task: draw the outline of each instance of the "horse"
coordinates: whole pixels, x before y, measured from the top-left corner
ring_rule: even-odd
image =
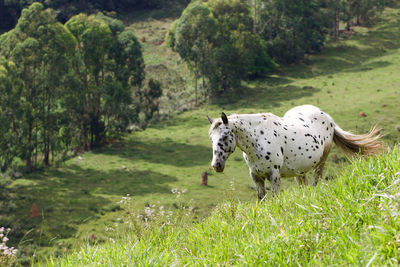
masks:
[[[222,172],[229,156],[239,147],[243,152],[243,156],[249,168],[250,174],[256,188],[258,199],[263,200],[265,196],[265,180],[269,180],[273,195],[279,194],[281,177],[295,177],[298,184],[307,184],[306,175],[307,171],[314,170],[312,183],[314,187],[322,176],[325,163],[333,142],[347,155],[359,154],[364,155],[376,154],[382,150],[383,144],[380,140],[380,129],[373,127],[368,134],[355,134],[342,130],[327,113],[312,105],[303,105],[292,108],[281,118],[271,113],[247,114],[234,114],[227,117],[223,111],[220,118],[213,120],[207,116],[211,126],[209,130],[209,137],[212,143],[213,155],[211,165],[216,172]]]

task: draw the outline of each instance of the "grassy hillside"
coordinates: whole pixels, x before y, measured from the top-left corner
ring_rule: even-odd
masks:
[[[135,263],[135,266],[208,265],[239,265],[246,266],[275,265],[326,266],[330,265],[379,266],[398,265],[400,240],[399,241],[400,219],[399,213],[400,197],[400,153],[396,150],[380,157],[356,161],[342,172],[338,178],[331,182],[323,182],[316,187],[289,188],[275,198],[270,198],[261,204],[239,202],[226,202],[216,207],[210,217],[203,222],[188,228],[177,225],[160,224],[150,229],[143,229],[139,234],[135,227],[120,240],[97,246],[88,246],[73,254],[56,261],[47,261],[49,266],[115,266]]]
[[[291,107],[303,104],[315,104],[330,114],[343,129],[358,132],[364,132],[377,123],[384,128],[385,140],[390,146],[400,141],[400,107],[398,103],[400,82],[399,70],[400,62],[400,10],[388,9],[374,28],[356,28],[353,34],[336,43],[329,44],[321,53],[307,57],[302,64],[283,68],[266,78],[249,83],[243,95],[235,95],[212,101],[206,105],[181,114],[141,132],[135,132],[107,147],[71,159],[63,164],[30,174],[12,181],[0,190],[1,204],[0,225],[12,228],[8,244],[20,247],[22,261],[30,262],[32,256],[61,255],[81,245],[109,242],[110,238],[126,240],[127,236],[120,228],[125,218],[133,213],[146,217],[149,209],[171,210],[175,213],[184,213],[189,209],[191,218],[196,219],[208,216],[217,204],[228,200],[241,202],[235,209],[249,209],[248,202],[253,203],[256,197],[246,166],[238,149],[229,159],[224,173],[217,174],[210,170],[211,148],[207,135],[209,125],[205,115],[218,116],[222,110],[228,113],[272,112],[281,116]],[[172,53],[159,42],[152,42],[147,34],[144,49],[147,66],[167,70],[165,77],[172,77],[168,73],[173,72],[185,77],[188,73]],[[146,22],[134,20],[130,27],[141,39],[142,34],[165,32],[172,20],[164,19]],[[283,205],[286,194],[316,195],[322,187],[297,190],[293,179],[285,179],[282,197],[270,200],[278,205]],[[325,177],[330,178],[335,177],[347,163],[345,157],[335,148],[332,154],[338,154],[338,161],[329,160]],[[155,246],[145,253],[157,255],[160,261],[165,257],[169,257],[162,246]],[[209,171],[209,186],[200,186],[200,176],[203,171]],[[212,262],[223,262],[231,256],[227,251],[221,251]],[[41,216],[30,218],[33,202],[37,205]],[[269,236],[279,251],[283,251],[284,242]],[[262,251],[267,248],[248,246],[257,255],[265,255]],[[127,193],[130,197],[129,206],[119,202]],[[178,195],[171,192],[175,188],[186,193]],[[189,253],[184,260],[179,258],[179,263],[189,261],[191,257]],[[179,245],[173,253],[184,253]],[[311,243],[305,243],[303,247],[307,252]],[[191,244],[206,245],[195,239]],[[143,262],[148,260],[143,249]],[[366,113],[366,117],[358,116],[361,111]],[[219,233],[223,234],[226,229],[222,226]],[[132,246],[131,251],[135,251],[138,246]],[[122,247],[131,243],[119,243]],[[147,245],[139,242],[138,247]]]

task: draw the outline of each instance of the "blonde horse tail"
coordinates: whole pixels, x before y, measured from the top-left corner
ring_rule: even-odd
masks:
[[[369,133],[357,135],[343,130],[336,125],[334,129],[334,134],[333,139],[335,143],[345,154],[350,155],[356,154],[367,155],[376,154],[382,152],[384,147],[383,142],[379,140],[382,136],[380,133],[381,129],[377,128],[375,126],[371,129]]]

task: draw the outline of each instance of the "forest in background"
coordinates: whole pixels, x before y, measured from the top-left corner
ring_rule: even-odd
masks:
[[[57,10],[56,17],[60,22],[65,23],[71,16],[81,13],[86,13],[90,14],[99,12],[100,11],[105,11],[107,12],[114,11],[120,14],[135,10],[158,9],[171,7],[175,5],[187,4],[191,1],[187,0],[111,0],[91,0],[87,1],[79,0],[48,0],[44,1],[24,0],[0,0],[0,31],[6,31],[11,29],[16,25],[21,13],[22,9],[28,6],[34,2],[40,2],[47,8],[51,8]]]
[[[0,147],[0,169],[4,172],[18,159],[23,161],[28,172],[40,166],[47,166],[56,159],[63,160],[76,153],[101,146],[137,125],[144,128],[153,117],[159,113],[159,105],[163,90],[160,82],[155,79],[147,80],[147,84],[143,84],[146,75],[141,42],[118,18],[118,12],[145,9],[169,9],[175,4],[185,5],[185,1],[111,1],[42,1],[1,1],[2,19],[2,28],[16,27],[0,36],[1,92],[0,119],[2,123]],[[244,82],[266,75],[281,65],[301,62],[306,54],[319,52],[328,39],[334,40],[339,37],[341,24],[346,26],[343,32],[351,33],[351,27],[355,25],[368,25],[388,5],[392,5],[395,1],[375,0],[347,0],[339,1],[321,0],[305,1],[283,0],[232,0],[214,0],[210,1],[192,1],[172,25],[166,37],[166,45],[177,52],[193,76],[195,104],[206,101],[208,97],[245,92]]]

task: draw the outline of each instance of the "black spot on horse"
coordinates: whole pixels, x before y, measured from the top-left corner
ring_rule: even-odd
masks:
[[[265,132],[261,130],[260,132],[263,136],[264,133]]]
[[[284,152],[283,147],[280,147],[282,155]]]
[[[265,156],[266,160],[269,160],[270,159],[268,155]]]

